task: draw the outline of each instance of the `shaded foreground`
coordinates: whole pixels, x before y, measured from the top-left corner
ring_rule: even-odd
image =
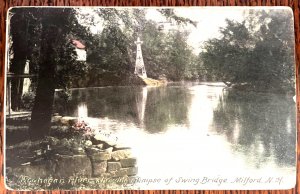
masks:
[[[51,129],[51,135],[42,140],[33,142],[26,141],[6,147],[6,183],[9,188],[16,190],[36,190],[59,189],[123,189],[128,188],[133,189],[135,188],[131,181],[137,173],[136,158],[132,157],[131,149],[128,147],[117,145],[117,137],[113,137],[112,133],[98,129],[92,129],[83,121],[77,123],[77,118],[71,117],[62,119],[59,115],[53,118],[55,124]]]

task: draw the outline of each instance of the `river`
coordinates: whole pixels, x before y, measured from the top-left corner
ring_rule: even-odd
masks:
[[[77,116],[77,107],[82,104],[87,105],[88,116],[99,120],[99,126],[104,129],[113,130],[121,142],[132,147],[133,154],[137,157],[139,171],[138,176],[147,179],[162,179],[159,183],[142,183],[140,188],[149,189],[264,189],[288,188],[294,186],[296,173],[295,163],[296,127],[296,107],[291,95],[227,90],[222,83],[198,82],[200,83],[173,83],[163,87],[111,87],[76,89],[72,89],[69,96],[56,92],[55,110],[62,115],[70,115]],[[222,179],[227,179],[225,183],[220,183]],[[171,180],[169,185],[167,179]]]

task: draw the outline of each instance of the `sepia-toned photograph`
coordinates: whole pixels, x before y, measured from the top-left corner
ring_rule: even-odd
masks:
[[[5,104],[5,184],[7,189],[31,191],[42,190],[138,190],[186,189],[243,190],[289,189],[294,187],[296,182],[296,112],[294,30],[293,11],[286,7],[113,7],[15,7],[8,10],[7,35]]]

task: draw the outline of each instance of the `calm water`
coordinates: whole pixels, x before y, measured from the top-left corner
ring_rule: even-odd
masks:
[[[114,130],[120,142],[132,147],[134,154],[138,160],[139,176],[143,178],[174,178],[170,184],[160,183],[143,185],[142,188],[185,188],[189,189],[198,188],[217,188],[212,184],[202,184],[194,182],[186,183],[180,183],[180,177],[193,179],[207,177],[212,179],[221,178],[233,179],[234,177],[249,176],[258,178],[264,176],[283,177],[283,181],[279,183],[269,184],[271,188],[290,186],[294,183],[295,171],[295,153],[296,127],[295,104],[291,96],[270,93],[236,92],[225,90],[221,83],[192,83],[188,84],[174,84],[163,87],[152,88],[146,87],[112,87],[81,89],[74,89],[69,96],[57,92],[57,96],[55,105],[56,111],[63,115],[72,115],[77,116],[77,106],[86,103],[89,117],[96,118],[100,127],[107,130]],[[222,184],[219,188],[238,188],[232,184]],[[263,183],[254,188],[265,188]],[[247,188],[251,188],[252,184],[246,184]]]

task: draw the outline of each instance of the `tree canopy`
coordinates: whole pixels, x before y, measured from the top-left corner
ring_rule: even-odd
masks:
[[[294,60],[294,55],[293,23],[291,15],[282,10],[274,10],[271,12],[267,10],[254,11],[245,12],[246,18],[241,22],[226,20],[226,27],[220,28],[221,38],[216,38],[206,41],[203,47],[203,51],[199,55],[199,60],[202,61],[208,73],[212,76],[214,80],[222,81],[228,85],[245,85],[255,89],[267,91],[293,91],[294,89]]]

